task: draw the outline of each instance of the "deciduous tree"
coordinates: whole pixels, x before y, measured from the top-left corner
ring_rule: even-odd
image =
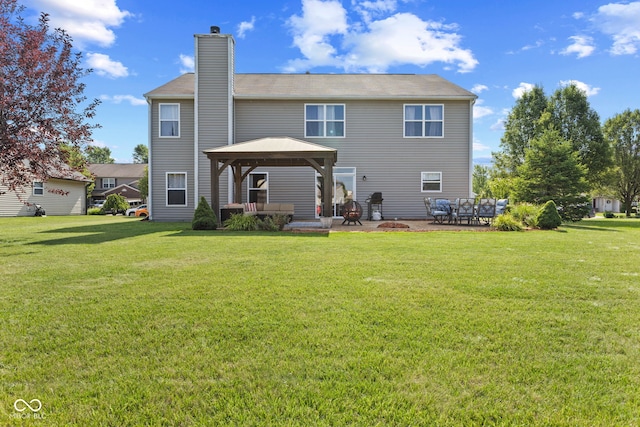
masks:
[[[36,24],[32,25],[26,23],[21,15],[24,9],[16,0],[0,0],[0,167],[0,183],[19,194],[36,181],[46,181],[53,170],[58,174],[65,170],[63,146],[83,147],[90,139],[94,127],[86,122],[94,117],[98,100],[89,103],[83,94],[85,87],[81,80],[90,70],[80,68],[81,54],[74,51],[71,37],[61,29],[50,30],[47,14],[42,14]]]
[[[525,152],[529,147],[532,140],[538,137],[543,133],[540,124],[540,120],[547,106],[547,99],[542,86],[535,85],[531,90],[527,91],[517,100],[515,105],[509,114],[504,124],[505,130],[500,144],[501,152],[493,153],[494,163],[497,169],[504,175],[511,175],[515,174],[518,167],[525,162]]]
[[[604,125],[604,134],[606,139],[613,149],[614,156],[614,180],[613,185],[622,201],[624,202],[626,216],[630,216],[632,203],[640,194],[640,110],[637,109],[633,111],[627,110],[607,120]]]
[[[611,165],[611,153],[608,145],[604,138],[599,116],[595,110],[590,107],[586,93],[574,84],[570,84],[555,91],[549,99],[545,113],[540,122],[545,129],[550,126],[558,131],[561,138],[570,142],[574,151],[578,153],[580,163],[586,167],[587,174],[586,178],[592,184],[598,183],[602,175]]]
[[[86,150],[86,155],[88,163],[101,164],[112,164],[116,161],[111,157],[111,150],[107,147],[88,146]]]
[[[148,163],[149,151],[147,146],[143,144],[138,144],[138,145],[134,147],[133,158],[133,162],[139,164],[141,164]]]

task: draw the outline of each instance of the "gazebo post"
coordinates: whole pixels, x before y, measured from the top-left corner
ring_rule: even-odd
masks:
[[[323,186],[323,196],[324,200],[323,207],[323,217],[332,218],[333,205],[332,201],[333,185],[333,163],[331,159],[325,157],[324,161]]]
[[[216,216],[217,221],[219,226],[221,225],[220,208],[219,195],[219,174],[218,161],[210,157],[211,169],[211,201],[212,209]]]
[[[234,192],[233,197],[234,203],[241,203],[242,179],[242,166],[238,164],[233,166],[232,165],[233,170],[234,180]]]

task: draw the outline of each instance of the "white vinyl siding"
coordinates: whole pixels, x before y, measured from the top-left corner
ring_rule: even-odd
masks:
[[[326,138],[345,137],[345,104],[305,104],[305,136],[309,137]]]
[[[423,105],[407,104],[404,107],[404,138],[440,138],[444,137],[444,105],[440,104],[427,104]]]
[[[166,196],[166,206],[187,206],[187,172],[166,172],[166,187],[167,191]]]
[[[421,192],[442,192],[442,172],[421,172]]]
[[[160,103],[159,106],[159,136],[162,137],[176,138],[180,137],[180,104],[175,103],[169,104]]]

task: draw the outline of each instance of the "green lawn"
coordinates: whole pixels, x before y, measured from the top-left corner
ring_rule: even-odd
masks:
[[[193,232],[187,224],[162,224],[121,217],[0,218],[0,425],[72,426],[187,425],[385,426],[389,425],[486,426],[632,426],[640,424],[640,219],[591,219],[554,231],[510,232],[342,233],[322,234]],[[19,412],[13,407],[17,399],[41,401],[42,409],[34,413],[18,401]]]

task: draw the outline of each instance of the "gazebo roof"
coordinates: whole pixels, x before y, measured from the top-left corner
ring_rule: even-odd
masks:
[[[202,151],[211,159],[220,162],[232,161],[234,165],[247,166],[308,166],[310,159],[322,165],[325,159],[331,159],[334,164],[337,160],[337,149],[315,144],[289,137],[267,137],[263,138]]]

